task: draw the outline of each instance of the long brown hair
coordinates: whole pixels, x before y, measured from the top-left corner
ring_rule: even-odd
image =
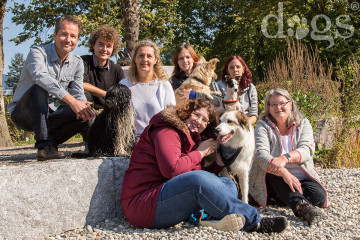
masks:
[[[203,140],[211,138],[216,139],[217,137],[214,131],[219,122],[218,114],[217,114],[215,106],[207,99],[198,98],[200,99],[193,100],[189,100],[186,104],[176,108],[176,113],[179,117],[183,121],[190,117],[191,113],[196,110],[200,108],[206,108],[209,113],[209,122],[207,126],[204,131],[200,134]]]
[[[239,92],[241,92],[241,90],[246,88],[250,86],[250,83],[252,83],[252,75],[248,67],[245,62],[241,57],[237,55],[232,55],[234,56],[230,56],[225,62],[223,68],[221,72],[221,80],[224,81],[225,79],[225,75],[229,75],[228,70],[228,66],[232,60],[236,59],[239,60],[242,65],[244,69],[244,72],[242,76],[239,84],[240,88],[239,87]]]
[[[180,44],[176,49],[172,60],[174,67],[173,75],[177,76],[181,76],[182,75],[182,71],[178,63],[178,60],[180,52],[184,49],[187,49],[189,52],[194,62],[192,67],[191,72],[195,69],[199,60],[199,58],[192,47],[190,45],[186,44]]]

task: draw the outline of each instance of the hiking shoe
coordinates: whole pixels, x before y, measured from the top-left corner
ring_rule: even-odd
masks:
[[[47,146],[40,150],[38,148],[37,155],[37,160],[39,161],[43,161],[51,159],[59,159],[64,158],[67,156],[62,152],[58,151],[58,148],[54,146],[50,145],[47,145]]]
[[[251,232],[267,233],[271,233],[274,232],[279,233],[283,232],[286,228],[288,224],[286,218],[282,216],[278,216],[280,217],[266,218],[262,218],[255,228],[250,231]]]
[[[199,221],[199,225],[210,227],[211,227],[215,229],[223,231],[240,231],[243,227],[245,223],[245,217],[242,215],[237,213],[233,213],[227,215],[223,218],[220,220],[204,220],[200,222]]]
[[[306,201],[305,200],[301,200],[297,203],[296,208],[296,210],[298,214],[308,222],[309,226],[310,226],[313,224],[317,223],[322,219],[323,215],[323,213],[318,209]]]

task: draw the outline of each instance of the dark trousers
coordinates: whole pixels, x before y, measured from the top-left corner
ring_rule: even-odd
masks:
[[[34,131],[36,143],[35,144],[35,148],[41,149],[48,145],[52,145],[56,146],[64,142],[76,134],[89,128],[89,121],[83,122],[82,119],[77,120],[75,112],[67,105],[60,105],[55,112],[48,108],[49,96],[48,92],[34,83],[22,97],[11,114],[11,118],[15,125],[21,129],[28,131]]]
[[[303,192],[301,195],[298,191],[292,192],[292,191],[287,183],[282,179],[284,178],[268,173],[266,175],[266,183],[268,195],[268,202],[270,198],[271,198],[280,200],[291,208],[297,216],[296,207],[297,202],[304,199],[306,201],[315,206],[323,207],[326,200],[326,193],[323,187],[319,183],[309,180],[302,180],[300,181]]]

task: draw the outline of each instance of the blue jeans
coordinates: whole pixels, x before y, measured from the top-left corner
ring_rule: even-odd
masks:
[[[233,213],[238,213],[243,215],[246,221],[242,231],[248,231],[254,228],[261,219],[255,208],[243,202],[237,198],[238,193],[235,183],[230,179],[226,177],[219,177],[209,172],[201,170],[197,170],[181,174],[167,181],[163,186],[159,195],[156,211],[154,225],[155,228],[167,228],[187,219],[194,213],[200,209],[205,209],[205,211],[217,219],[221,219],[227,215]]]
[[[89,121],[83,122],[82,119],[77,120],[75,112],[67,105],[62,105],[58,107],[56,111],[51,111],[48,106],[49,98],[48,92],[39,86],[35,84],[27,90],[22,97],[11,114],[11,119],[17,127],[26,131],[34,131],[36,143],[35,144],[35,148],[41,149],[48,145],[52,145],[56,146],[66,141],[77,133],[85,130],[90,127]]]

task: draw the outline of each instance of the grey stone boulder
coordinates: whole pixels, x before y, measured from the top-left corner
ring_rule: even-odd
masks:
[[[36,163],[14,166],[0,166],[0,239],[38,239],[69,230],[95,224],[110,218],[122,216],[120,196],[122,181],[124,173],[128,166],[129,158],[118,158],[90,159],[72,159],[41,163]]]

